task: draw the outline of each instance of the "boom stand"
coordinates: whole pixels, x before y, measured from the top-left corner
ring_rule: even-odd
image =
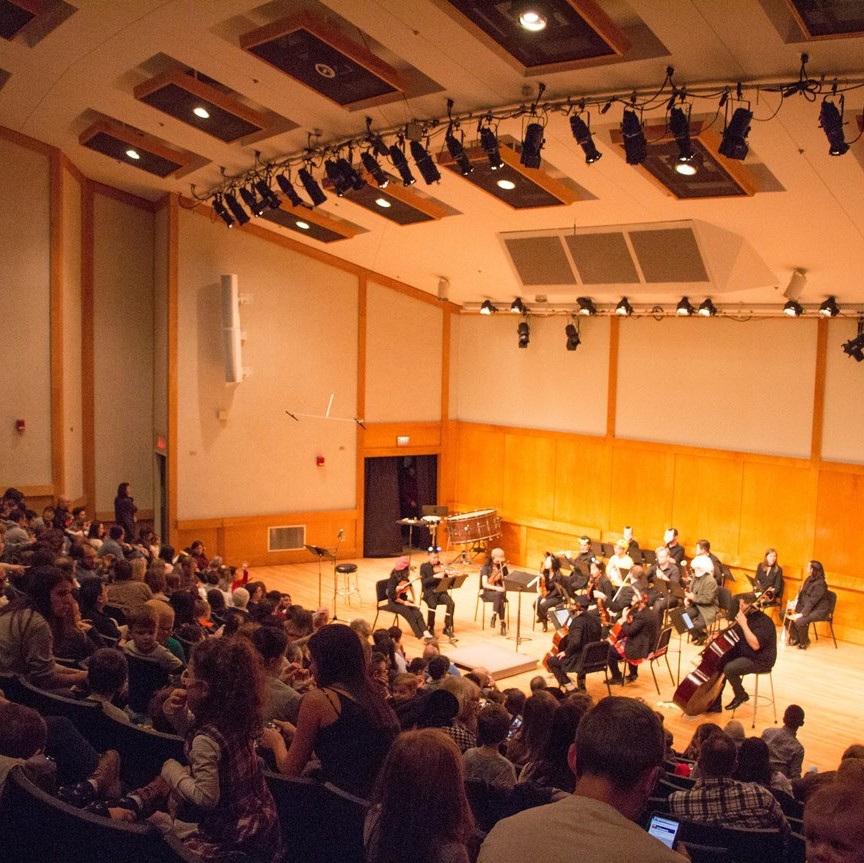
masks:
[[[515,646],[517,653],[520,645],[523,641],[531,641],[530,637],[521,637],[521,602],[523,593],[537,593],[537,584],[540,576],[534,573],[516,570],[509,573],[504,579],[504,585],[506,590],[513,590],[518,593],[517,618],[517,628],[515,638],[511,636],[515,641]]]
[[[329,554],[325,548],[309,544],[305,545],[306,550],[318,558],[318,605],[321,606],[322,602],[322,559]]]

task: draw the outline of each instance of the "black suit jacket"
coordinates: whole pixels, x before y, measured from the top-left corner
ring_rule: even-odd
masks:
[[[567,636],[562,640],[562,648],[566,654],[562,661],[562,666],[565,671],[573,671],[577,667],[584,645],[601,640],[601,625],[598,617],[584,612],[571,619]]]

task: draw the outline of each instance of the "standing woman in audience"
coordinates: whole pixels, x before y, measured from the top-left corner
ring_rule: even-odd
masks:
[[[290,776],[298,776],[304,771],[314,750],[320,761],[324,779],[351,793],[368,799],[382,763],[399,729],[398,719],[383,697],[376,692],[368,676],[366,654],[358,637],[348,626],[330,623],[310,636],[307,646],[311,659],[310,669],[317,686],[305,695],[301,704],[296,728],[289,723],[279,723],[282,733],[272,729],[265,729],[261,744],[273,750],[278,771]],[[291,738],[290,747],[286,746],[286,737]]]
[[[765,553],[764,560],[757,565],[753,587],[757,597],[764,593],[769,589],[773,589],[773,597],[772,604],[778,604],[782,598],[784,587],[783,570],[778,564],[778,555],[776,549],[770,547]]]
[[[819,561],[811,560],[808,565],[808,576],[802,585],[798,595],[794,613],[786,615],[786,619],[791,621],[789,645],[797,643],[800,650],[809,647],[809,626],[811,621],[823,619],[830,605],[830,599],[823,565]]]
[[[123,528],[125,532],[125,541],[129,543],[133,542],[136,536],[135,527],[137,508],[132,497],[130,495],[130,483],[126,482],[121,482],[118,487],[114,503],[115,513],[115,522]]]
[[[474,819],[465,794],[463,763],[458,747],[437,728],[403,732],[392,745],[379,775],[364,832],[367,863],[401,863],[409,858],[414,863],[468,863],[470,857],[466,846],[474,832]],[[446,789],[447,794],[435,793],[434,789]]]

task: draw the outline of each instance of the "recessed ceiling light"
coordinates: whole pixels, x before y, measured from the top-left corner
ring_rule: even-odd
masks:
[[[198,117],[202,119],[209,119],[210,115],[208,110],[202,106],[196,106],[193,110],[193,114]]]
[[[389,208],[393,205],[387,198],[380,197],[375,200],[375,202],[378,206],[384,208]]]
[[[134,160],[138,160],[141,158],[139,153],[135,149],[129,148],[131,149],[127,149],[125,153],[127,157]]]
[[[298,220],[294,223],[297,227],[303,230],[310,230],[310,226],[308,222]]]
[[[500,188],[504,190],[513,190],[516,186],[514,182],[510,180],[502,179],[497,181],[496,185]]]
[[[684,176],[694,176],[697,172],[697,168],[690,162],[676,162],[675,167],[675,171]]]
[[[547,22],[546,17],[538,11],[534,9],[527,9],[519,15],[519,23],[522,28],[531,32],[539,32],[546,28]]]

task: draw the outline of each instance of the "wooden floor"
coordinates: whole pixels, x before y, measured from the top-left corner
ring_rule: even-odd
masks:
[[[780,644],[778,660],[773,673],[778,722],[787,704],[796,703],[803,707],[807,718],[798,735],[805,748],[805,770],[810,764],[826,770],[835,768],[845,747],[854,742],[864,742],[864,647],[841,642],[835,650],[825,623],[819,625],[819,639],[806,652]],[[251,569],[250,579],[264,581],[268,588],[290,593],[294,602],[313,610],[323,603],[333,614],[334,577],[332,565],[322,567],[321,603],[317,559],[307,563]],[[679,750],[683,750],[699,723],[709,720],[725,724],[732,712],[687,718],[671,701],[675,689],[664,662],[655,666],[661,692],[658,697],[649,669],[643,665],[637,683],[612,689],[613,693],[639,697],[662,712]],[[360,616],[372,623],[375,616],[375,581],[389,576],[394,559],[367,559],[340,562],[356,562],[360,598],[337,596],[336,613],[343,623]],[[479,617],[474,620],[478,568],[473,567],[463,587],[453,593],[456,606],[455,625],[460,647],[491,642],[508,644],[515,653],[515,645],[487,627],[482,631]],[[498,683],[499,687],[517,686],[527,692],[531,676],[545,673],[539,662],[551,646],[551,634],[531,630],[533,597],[523,597],[522,633],[532,638],[520,644],[519,652],[538,658],[537,670],[506,678]],[[772,706],[760,703],[755,730],[750,730],[753,717],[753,676],[743,679],[752,699],[735,714],[749,734],[758,734],[773,722]],[[697,664],[699,649],[686,643],[678,654],[679,638],[673,636],[669,659],[676,677],[679,658],[682,678]],[[419,654],[423,647],[402,620],[403,639],[409,658]],[[598,699],[607,693],[600,674],[588,677],[588,691]],[[426,558],[425,553],[414,552],[411,565],[418,567]],[[516,627],[516,602],[511,600],[511,635]],[[392,616],[388,614],[379,619],[380,626],[391,626]],[[767,680],[760,681],[760,696],[768,689]],[[438,611],[438,631],[443,624],[443,611]],[[444,641],[440,647],[446,655],[448,644]]]

